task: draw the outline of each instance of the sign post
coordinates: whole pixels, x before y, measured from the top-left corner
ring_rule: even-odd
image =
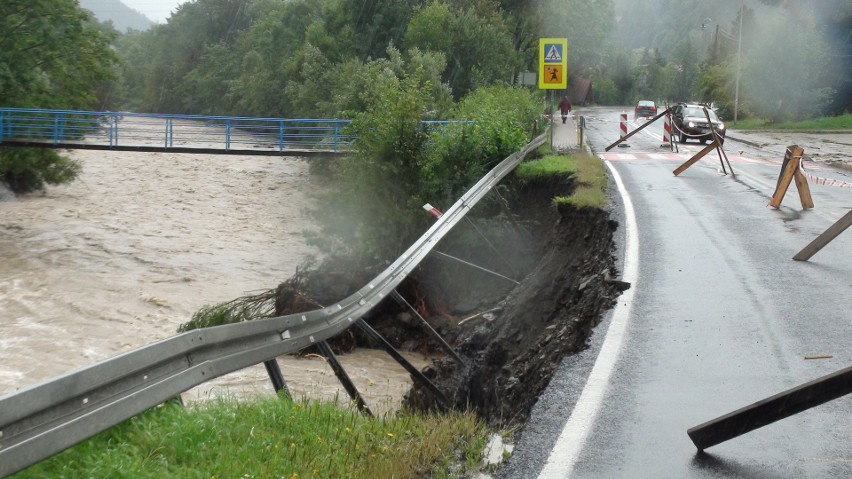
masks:
[[[551,124],[551,132],[553,128],[553,116],[555,113],[553,105],[553,89],[567,89],[567,56],[568,50],[567,39],[563,38],[541,38],[539,42],[539,58],[538,81],[539,89],[550,90],[550,105],[549,105]],[[553,136],[551,133],[551,149],[553,146]]]

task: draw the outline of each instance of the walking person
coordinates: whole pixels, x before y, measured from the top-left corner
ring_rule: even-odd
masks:
[[[559,108],[561,113],[562,123],[565,124],[567,119],[568,114],[571,110],[572,106],[567,96],[563,96],[560,101]]]

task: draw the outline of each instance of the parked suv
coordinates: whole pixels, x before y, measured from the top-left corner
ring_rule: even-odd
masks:
[[[703,144],[713,139],[711,130],[704,112],[704,106],[700,104],[680,103],[672,108],[672,123],[674,127],[673,133],[677,134],[680,142],[685,144],[687,139],[697,139]],[[724,143],[725,135],[725,126],[712,109],[707,108],[707,113],[716,132],[720,137],[720,143]]]

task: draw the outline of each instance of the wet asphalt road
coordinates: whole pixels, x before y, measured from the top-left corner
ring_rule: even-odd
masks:
[[[852,394],[720,444],[699,455],[686,433],[687,429],[785,390],[852,365],[852,230],[848,230],[805,263],[790,258],[852,208],[852,188],[809,185],[816,208],[803,211],[793,184],[778,211],[767,205],[780,171],[784,145],[767,145],[731,131],[725,146],[737,178],[722,173],[718,157],[709,155],[677,177],[671,172],[703,146],[694,142],[679,146],[681,155],[661,148],[662,121],[629,139],[630,148],[603,149],[618,138],[619,109],[590,108],[578,112],[586,117],[586,139],[622,180],[635,215],[625,214],[625,200],[614,190],[613,216],[619,221],[620,269],[625,272],[628,215],[635,217],[635,275],[631,295],[622,295],[617,313],[610,313],[596,331],[589,350],[564,361],[547,392],[540,399],[509,462],[496,475],[505,478],[560,477],[713,478],[717,477],[776,478],[807,477],[852,478]],[[852,183],[852,173],[809,161],[805,171],[814,176]],[[589,408],[585,397],[577,403],[590,375],[600,403]],[[596,363],[611,361],[612,373],[603,379],[592,370]],[[606,335],[608,328],[622,333],[616,347]],[[831,355],[829,359],[804,359],[816,355]],[[637,126],[630,113],[630,131]],[[801,144],[807,152],[818,147]],[[568,416],[576,410],[567,429]]]

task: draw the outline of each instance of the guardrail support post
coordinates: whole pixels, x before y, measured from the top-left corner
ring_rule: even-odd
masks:
[[[407,302],[403,296],[394,289],[391,294],[394,299],[400,304],[406,306],[421,322],[421,323],[430,335],[437,341],[438,341],[444,351],[455,359],[460,364],[464,366],[465,362],[458,354],[441,336],[411,304]]]
[[[264,365],[276,392],[277,393],[283,392],[287,397],[292,398],[287,386],[280,368],[276,360],[272,359],[264,362]]]
[[[342,366],[326,341],[319,341],[317,345],[319,352],[325,357],[332,369],[338,379],[344,387],[349,395],[356,403],[358,409],[369,416],[374,416],[368,407],[354,384]]]
[[[440,405],[446,408],[450,408],[450,402],[443,392],[434,385],[421,371],[416,368],[407,360],[383,337],[368,324],[363,319],[359,319],[355,324],[371,338],[378,343],[401,365],[412,375],[413,379],[426,387],[435,397]]]

